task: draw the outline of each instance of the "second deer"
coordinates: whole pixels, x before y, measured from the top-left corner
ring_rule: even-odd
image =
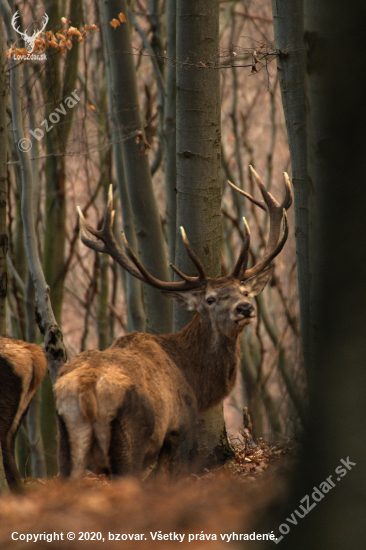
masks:
[[[114,213],[111,187],[103,226],[101,230],[96,230],[88,224],[79,210],[83,243],[94,250],[107,253],[134,277],[158,289],[166,296],[173,299],[183,308],[196,312],[192,321],[180,331],[169,335],[156,335],[134,332],[118,339],[107,350],[82,352],[60,370],[55,390],[60,436],[59,464],[61,475],[75,479],[83,475],[86,468],[98,473],[105,472],[113,475],[138,474],[145,468],[157,461],[157,471],[173,474],[176,469],[180,446],[199,413],[206,411],[223,400],[234,387],[240,356],[239,338],[244,329],[255,317],[255,309],[249,299],[261,293],[274,269],[272,262],[282,249],[288,236],[286,210],[292,205],[292,192],[289,177],[285,174],[285,198],[280,205],[266,189],[256,172],[250,168],[265,201],[259,201],[232,185],[240,193],[270,214],[270,230],[268,243],[262,259],[251,268],[247,269],[250,239],[249,228],[245,222],[245,239],[238,259],[230,275],[218,278],[208,278],[202,264],[193,251],[182,227],[181,232],[187,252],[197,269],[198,277],[187,276],[172,266],[183,282],[164,282],[153,277],[137,259],[124,237],[125,254],[119,247],[112,232]],[[99,240],[87,238],[87,231]],[[282,220],[283,232],[280,237]]]

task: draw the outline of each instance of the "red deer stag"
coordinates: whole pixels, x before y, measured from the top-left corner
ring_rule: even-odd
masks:
[[[170,474],[174,472],[180,446],[198,414],[218,404],[234,387],[239,359],[239,336],[255,316],[255,309],[248,299],[261,293],[275,268],[270,264],[283,248],[288,235],[286,212],[293,200],[289,177],[285,174],[286,193],[283,203],[279,204],[265,188],[256,172],[252,169],[253,175],[261,191],[264,201],[258,201],[231,184],[238,191],[270,214],[270,231],[268,243],[262,259],[254,266],[247,269],[250,235],[247,223],[245,239],[238,259],[230,275],[214,279],[207,277],[202,264],[193,251],[183,229],[181,233],[187,252],[199,274],[195,277],[188,276],[171,266],[183,282],[163,282],[152,276],[144,267],[132,251],[123,234],[125,253],[119,248],[112,231],[114,216],[111,187],[102,230],[96,230],[87,223],[79,209],[82,242],[94,250],[107,253],[133,276],[154,287],[186,309],[197,312],[191,322],[179,332],[167,335],[154,335],[134,332],[118,339],[107,350],[82,352],[61,369],[55,388],[60,437],[59,463],[61,475],[75,479],[80,477],[87,467],[95,472],[106,472],[113,475],[136,474],[158,460],[158,470]],[[96,237],[98,242],[88,238],[86,231]],[[282,219],[284,229],[280,239]]]
[[[16,465],[14,454],[14,448],[15,438],[20,425],[26,413],[31,400],[47,372],[47,362],[43,350],[40,346],[11,338],[0,337],[0,439],[5,473],[8,484],[13,487],[20,485],[21,478]]]

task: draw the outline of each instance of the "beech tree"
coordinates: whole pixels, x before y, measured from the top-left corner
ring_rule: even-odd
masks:
[[[219,1],[208,3],[204,0],[183,0],[177,2],[177,34],[176,38],[177,66],[177,139],[176,143],[177,159],[177,217],[176,228],[177,234],[175,263],[180,270],[190,275],[196,275],[179,234],[179,227],[183,226],[195,252],[201,260],[209,277],[221,276],[221,207],[220,154],[221,144],[220,117],[221,113],[220,90],[220,75],[217,69],[219,48]],[[201,467],[223,462],[232,454],[228,443],[221,404],[206,413],[198,421],[194,431],[184,444],[185,454],[199,463]],[[191,314],[175,306],[174,319],[174,329],[179,330],[189,322]]]
[[[306,369],[310,359],[310,268],[309,245],[309,180],[307,162],[307,140],[305,94],[305,47],[303,39],[304,30],[303,17],[303,0],[287,0],[280,2],[272,0],[272,4],[275,45],[279,53],[277,57],[277,65],[291,158],[292,180],[294,191],[295,227],[296,248],[300,306],[302,347]]]
[[[7,270],[6,263],[7,241],[6,215],[7,195],[6,185],[7,183],[7,139],[6,116],[6,99],[7,95],[5,81],[5,67],[3,46],[0,42],[0,239],[1,243],[0,250],[0,336],[6,336],[6,303],[7,281]],[[0,494],[7,490],[7,484],[4,472],[1,447],[0,444]]]
[[[153,191],[150,168],[147,156],[145,155],[146,139],[142,123],[138,98],[136,73],[132,51],[129,25],[127,21],[128,11],[126,0],[100,0],[100,6],[104,21],[103,30],[107,39],[110,68],[110,78],[111,94],[118,124],[118,131],[122,144],[124,172],[128,194],[134,218],[135,228],[141,261],[152,274],[163,280],[168,280],[168,271],[165,252],[163,235],[157,205]],[[147,325],[148,332],[158,333],[171,331],[171,303],[155,289],[144,285]],[[110,23],[114,19],[118,18],[118,14],[123,14],[125,21],[114,28]]]

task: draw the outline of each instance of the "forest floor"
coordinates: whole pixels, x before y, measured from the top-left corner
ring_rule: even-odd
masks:
[[[228,548],[262,548],[270,544],[251,540],[243,543],[244,535],[248,536],[258,528],[259,522],[285,498],[300,446],[292,440],[269,444],[261,440],[255,445],[245,434],[235,446],[235,462],[199,476],[194,475],[170,484],[164,484],[150,475],[143,481],[132,478],[123,478],[118,481],[110,481],[104,476],[87,475],[79,484],[63,484],[57,479],[27,481],[24,494],[3,496],[0,500],[0,550],[31,548],[59,550],[83,549],[128,549],[157,547],[168,550],[179,542],[180,547],[207,549]],[[29,542],[21,539],[28,534]]]

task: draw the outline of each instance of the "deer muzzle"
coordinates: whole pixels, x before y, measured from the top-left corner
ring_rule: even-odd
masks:
[[[246,318],[254,317],[255,315],[255,311],[253,305],[248,302],[238,304],[235,309],[235,311],[237,314]]]

